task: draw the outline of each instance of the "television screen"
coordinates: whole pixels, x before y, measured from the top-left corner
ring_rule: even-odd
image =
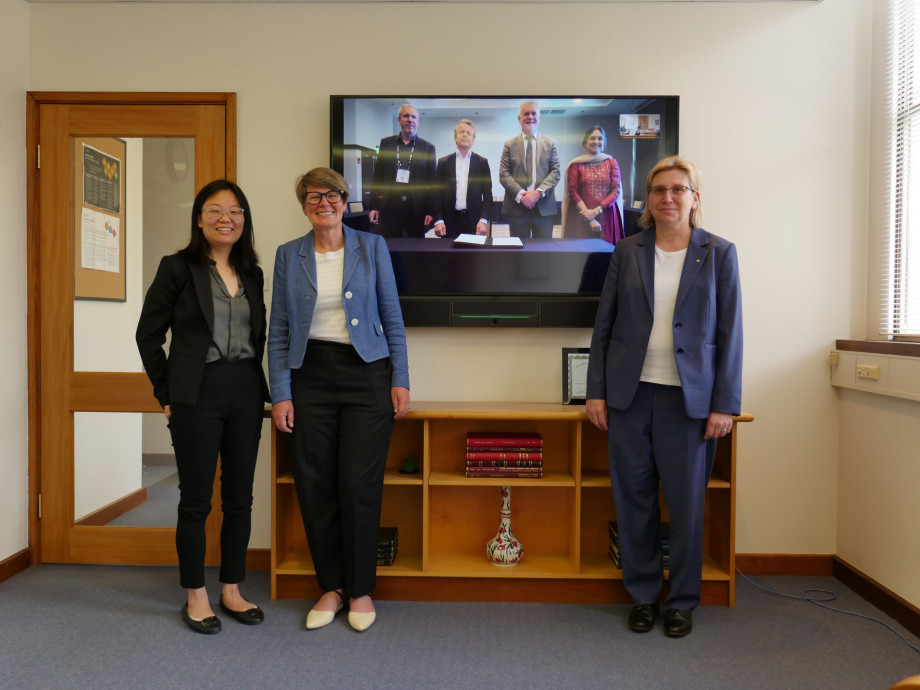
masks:
[[[584,144],[587,132],[599,125],[606,134],[604,151],[616,162],[619,173],[619,195],[608,213],[617,215],[618,235],[632,234],[645,202],[645,179],[649,170],[663,157],[678,154],[679,96],[503,96],[333,95],[330,102],[331,167],[344,175],[348,184],[349,204],[344,223],[354,228],[386,235],[407,325],[591,326],[615,238],[597,222],[584,221],[581,230],[573,220],[578,210],[565,204],[569,163],[590,154]],[[537,204],[546,221],[545,234],[521,234],[520,246],[497,246],[516,233],[512,213],[502,211],[506,190],[500,175],[505,143],[523,132],[518,117],[522,102],[533,100],[539,105],[538,136],[554,142],[559,164],[558,181]],[[456,152],[455,131],[461,120],[471,121],[475,135],[471,151],[487,160],[492,204],[487,218],[470,218],[464,232],[486,232],[483,245],[455,242],[453,222],[435,227],[436,216],[452,213],[434,202],[443,196],[445,205],[454,206],[435,181],[437,160]],[[427,222],[416,231],[392,227],[393,214],[387,207],[374,213],[392,192]],[[417,113],[415,144],[395,146],[393,138],[401,134],[400,107],[408,103]],[[426,179],[427,195],[424,202],[407,200],[406,190]]]

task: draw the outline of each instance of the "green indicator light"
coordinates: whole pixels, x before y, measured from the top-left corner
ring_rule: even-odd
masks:
[[[459,318],[470,319],[525,319],[534,318],[533,316],[527,315],[459,315]]]

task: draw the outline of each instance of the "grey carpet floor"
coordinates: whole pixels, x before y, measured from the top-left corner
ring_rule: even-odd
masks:
[[[327,629],[305,632],[302,621],[311,601],[269,600],[268,573],[250,573],[243,591],[266,610],[266,622],[249,628],[223,616],[223,631],[217,636],[197,635],[185,627],[178,616],[183,599],[175,568],[99,566],[40,565],[0,583],[0,688],[528,688],[834,688],[881,689],[920,671],[920,654],[879,623],[762,592],[739,578],[735,608],[703,606],[694,613],[694,633],[683,639],[666,639],[659,624],[652,633],[637,635],[626,630],[627,605],[481,603],[377,602],[378,620],[368,632],[354,633],[341,614]],[[796,596],[813,586],[833,590],[839,597],[829,605],[884,620],[918,647],[920,641],[836,580],[829,578],[757,577],[756,582]],[[216,570],[208,570],[208,583],[215,605],[218,591]]]

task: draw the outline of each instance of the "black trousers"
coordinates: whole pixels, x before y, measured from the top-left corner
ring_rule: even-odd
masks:
[[[380,234],[386,237],[401,237],[420,238],[424,237],[426,230],[424,222],[426,213],[416,213],[410,192],[404,195],[390,195],[385,208],[380,211]]]
[[[176,537],[181,587],[186,588],[204,587],[205,523],[211,509],[211,501],[218,454],[221,460],[221,503],[223,515],[220,540],[221,550],[220,582],[229,584],[240,583],[245,577],[246,554],[250,537],[253,479],[262,427],[264,404],[258,363],[252,359],[231,362],[221,361],[207,364],[196,405],[172,403],[169,426],[176,458],[180,493]]]
[[[394,421],[391,394],[392,367],[389,358],[365,363],[351,346],[310,339],[302,368],[292,371],[292,401],[294,408],[294,429],[288,440],[292,471],[305,529],[319,585],[325,591],[343,588],[351,598],[370,594],[375,587],[377,546],[385,464]]]
[[[479,218],[474,219],[469,215],[467,211],[458,211],[454,209],[449,209],[444,212],[446,229],[446,236],[454,238],[463,233],[476,234],[476,228]]]

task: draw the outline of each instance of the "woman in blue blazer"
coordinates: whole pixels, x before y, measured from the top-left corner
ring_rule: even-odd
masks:
[[[701,229],[700,176],[696,165],[674,156],[660,161],[649,173],[646,184],[647,204],[640,223],[647,229],[620,241],[613,253],[602,293],[590,348],[586,411],[591,422],[608,433],[610,470],[618,526],[624,585],[634,602],[628,626],[638,633],[653,628],[663,584],[658,493],[660,484],[670,515],[670,561],[669,590],[665,603],[665,635],[683,637],[692,630],[692,611],[700,602],[705,498],[717,440],[731,431],[732,415],[740,413],[742,353],[742,325],[740,283],[735,245]]]
[[[205,523],[209,514],[217,460],[220,455],[222,507],[220,580],[223,584],[218,607],[236,620],[251,625],[263,622],[263,611],[241,596],[238,585],[245,577],[246,555],[250,534],[253,479],[268,388],[261,365],[266,335],[266,313],[263,295],[263,277],[253,245],[253,224],[248,201],[239,186],[224,179],[208,183],[196,196],[191,213],[191,238],[188,246],[176,254],[164,257],[147,293],[135,336],[144,367],[167,418],[176,458],[180,493],[176,538],[181,585],[189,591],[182,612],[184,622],[198,633],[218,633],[222,625],[211,609],[204,582]],[[168,357],[163,348],[167,331],[172,331]]]
[[[347,184],[341,175],[328,168],[314,168],[296,181],[295,193],[313,229],[304,236],[280,246],[275,259],[268,351],[273,420],[278,430],[287,433],[292,472],[318,583],[324,593],[305,618],[308,630],[328,625],[348,601],[350,626],[361,632],[376,620],[371,594],[375,586],[377,545],[385,463],[394,420],[405,416],[409,405],[409,382],[405,331],[390,257],[384,238],[345,227],[342,220],[347,200]]]

